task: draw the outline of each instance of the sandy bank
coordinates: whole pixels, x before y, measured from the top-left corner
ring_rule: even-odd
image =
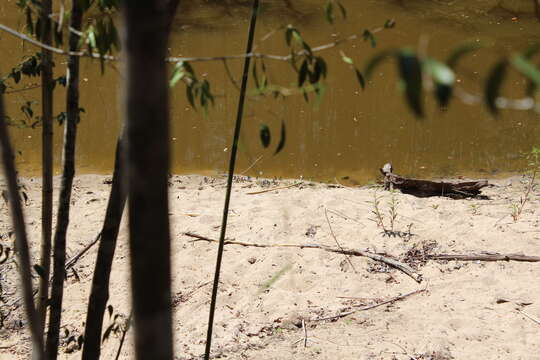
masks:
[[[261,248],[226,245],[215,332],[214,350],[229,358],[294,359],[407,359],[531,359],[538,358],[540,326],[526,315],[540,320],[540,263],[425,260],[425,255],[436,253],[466,254],[488,252],[540,255],[540,188],[533,192],[517,222],[512,219],[512,204],[518,204],[525,189],[520,177],[496,181],[483,192],[490,200],[455,200],[444,198],[419,198],[398,193],[394,195],[395,222],[391,223],[392,194],[379,188],[348,188],[331,185],[301,182],[294,186],[266,192],[260,191],[287,186],[298,182],[239,179],[234,186],[227,237],[239,241],[264,244],[315,244],[337,247],[326,217],[340,246],[385,254],[409,265],[422,275],[423,281],[419,284],[402,272],[366,257],[344,255],[311,248]],[[179,359],[195,357],[203,352],[216,245],[203,241],[194,242],[183,233],[190,232],[211,238],[218,238],[224,195],[225,179],[199,176],[173,176],[170,181],[171,225],[174,270],[173,289],[175,347]],[[71,223],[68,236],[68,255],[75,255],[96,236],[103,220],[109,187],[106,176],[86,175],[77,178],[74,187]],[[95,247],[77,262],[66,283],[64,322],[71,335],[82,331],[96,251]],[[128,244],[125,224],[120,237],[112,274],[110,303],[116,313],[126,316],[130,313]],[[25,329],[17,329],[22,312],[15,309],[6,319],[0,333],[0,359],[27,359],[29,344]],[[24,210],[35,254],[40,232],[40,180],[26,179],[29,200]],[[15,294],[17,278],[13,261],[9,259],[0,269],[0,281],[4,289],[0,304],[5,313]],[[425,291],[394,303],[355,313],[336,320],[317,320],[428,287]],[[11,247],[7,207],[3,203],[0,209],[0,244]],[[103,359],[113,359],[120,339],[113,335],[103,345]],[[130,331],[121,358],[133,358]],[[375,213],[375,196],[385,229],[394,232],[385,234]],[[64,359],[80,359],[80,352],[62,353]],[[305,348],[302,318],[308,335]]]

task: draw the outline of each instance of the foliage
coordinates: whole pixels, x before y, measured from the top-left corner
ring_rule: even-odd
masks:
[[[366,78],[371,79],[375,70],[384,60],[392,58],[396,59],[400,78],[406,101],[409,107],[418,118],[424,117],[424,109],[423,102],[425,89],[433,89],[433,94],[440,108],[444,110],[448,107],[454,94],[456,76],[455,72],[459,61],[462,57],[481,48],[481,44],[471,43],[466,43],[454,49],[451,54],[444,62],[410,48],[388,49],[372,57],[367,63],[364,71]],[[520,54],[513,54],[499,60],[491,67],[484,86],[484,102],[489,111],[494,115],[498,114],[502,102],[500,97],[502,86],[509,68],[516,70],[527,80],[526,94],[534,98],[539,96],[540,82],[540,69],[532,62],[532,58],[540,49],[540,43],[528,48]]]
[[[538,186],[536,179],[540,170],[540,148],[533,147],[529,153],[525,154],[528,164],[525,176],[526,176],[525,185],[523,192],[520,197],[519,202],[511,204],[511,215],[515,223],[519,219],[527,202],[529,202],[532,192],[535,191]]]

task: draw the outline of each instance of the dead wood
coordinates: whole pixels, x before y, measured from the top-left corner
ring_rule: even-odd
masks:
[[[427,259],[436,260],[447,260],[470,261],[509,261],[532,262],[540,262],[540,256],[529,256],[521,254],[502,254],[495,253],[491,254],[433,254],[425,256]]]
[[[479,196],[481,188],[488,186],[487,180],[460,182],[454,182],[434,181],[410,178],[403,177],[392,172],[393,170],[391,164],[385,164],[380,170],[384,177],[384,185],[386,190],[391,190],[395,188],[399,189],[403,193],[413,195],[419,197],[444,196],[456,199],[460,199]]]
[[[368,310],[381,306],[399,301],[409,296],[423,292],[427,290],[427,288],[422,288],[424,289],[419,289],[414,291],[394,297],[385,301],[380,302],[360,307],[356,309],[349,311],[340,313],[336,315],[327,317],[311,319],[311,321],[316,321],[335,320],[353,314],[357,312]]]
[[[366,251],[343,248],[335,248],[323,245],[315,244],[266,244],[250,243],[231,240],[226,240],[224,244],[227,245],[238,245],[248,247],[259,247],[264,248],[281,247],[298,248],[302,249],[307,248],[324,250],[325,251],[347,255],[366,257],[376,261],[382,262],[401,271],[419,283],[422,281],[422,275],[407,265],[400,262],[387,256]],[[184,235],[197,239],[191,242],[199,241],[218,242],[217,240],[208,238],[200,235],[189,232],[185,232]]]

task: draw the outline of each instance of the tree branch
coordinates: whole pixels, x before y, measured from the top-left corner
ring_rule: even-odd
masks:
[[[238,245],[248,247],[273,248],[278,247],[298,248],[302,249],[306,248],[317,249],[340,254],[366,257],[376,261],[382,262],[401,271],[419,283],[422,281],[422,275],[407,265],[402,263],[387,256],[366,251],[343,248],[333,248],[328,246],[316,244],[268,244],[250,243],[231,240],[226,240],[224,244],[227,245]],[[218,242],[217,240],[212,239],[189,232],[184,232],[183,235],[198,239],[191,242],[199,241]]]
[[[167,57],[164,61],[171,62],[181,62],[179,61],[192,62],[223,61],[237,59],[254,58],[267,59],[279,61],[289,61],[293,58],[293,54],[284,55],[268,54],[257,52],[252,52],[243,54],[219,56],[197,57]],[[112,61],[119,61],[119,58],[111,55],[102,55],[95,53],[91,53],[84,51],[67,51],[62,49],[47,45],[0,23],[0,29],[12,35],[30,43],[36,46],[50,51],[60,55],[69,56],[74,56],[87,57]],[[317,46],[310,49],[313,53],[322,51],[333,48],[347,42],[359,39],[361,35],[354,34],[345,38],[337,40],[333,42]],[[306,54],[306,50],[301,50],[294,53],[294,56],[300,56]],[[378,27],[370,31],[373,33],[377,33],[385,29],[382,27]]]

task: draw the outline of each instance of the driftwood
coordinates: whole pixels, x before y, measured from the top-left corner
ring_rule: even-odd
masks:
[[[521,254],[501,254],[496,253],[492,254],[435,254],[427,255],[426,258],[434,260],[446,260],[469,261],[508,261],[531,262],[540,262],[540,256],[529,256]]]
[[[318,249],[330,252],[353,256],[360,256],[369,258],[376,261],[382,262],[401,271],[419,283],[422,283],[422,275],[409,266],[387,256],[366,251],[343,248],[335,248],[323,245],[315,244],[268,244],[250,243],[231,240],[226,240],[224,244],[227,245],[238,245],[246,247],[274,248],[279,247],[298,248],[302,249],[307,248],[314,249]],[[183,235],[197,239],[191,241],[193,242],[197,241],[218,242],[217,240],[213,239],[190,232],[184,232]]]
[[[479,196],[481,188],[488,186],[487,180],[460,182],[441,182],[418,179],[406,178],[393,173],[392,165],[387,162],[380,170],[384,177],[384,185],[386,190],[391,190],[395,188],[399,189],[402,193],[409,194],[420,197],[439,196],[444,196],[456,199],[460,199]]]

